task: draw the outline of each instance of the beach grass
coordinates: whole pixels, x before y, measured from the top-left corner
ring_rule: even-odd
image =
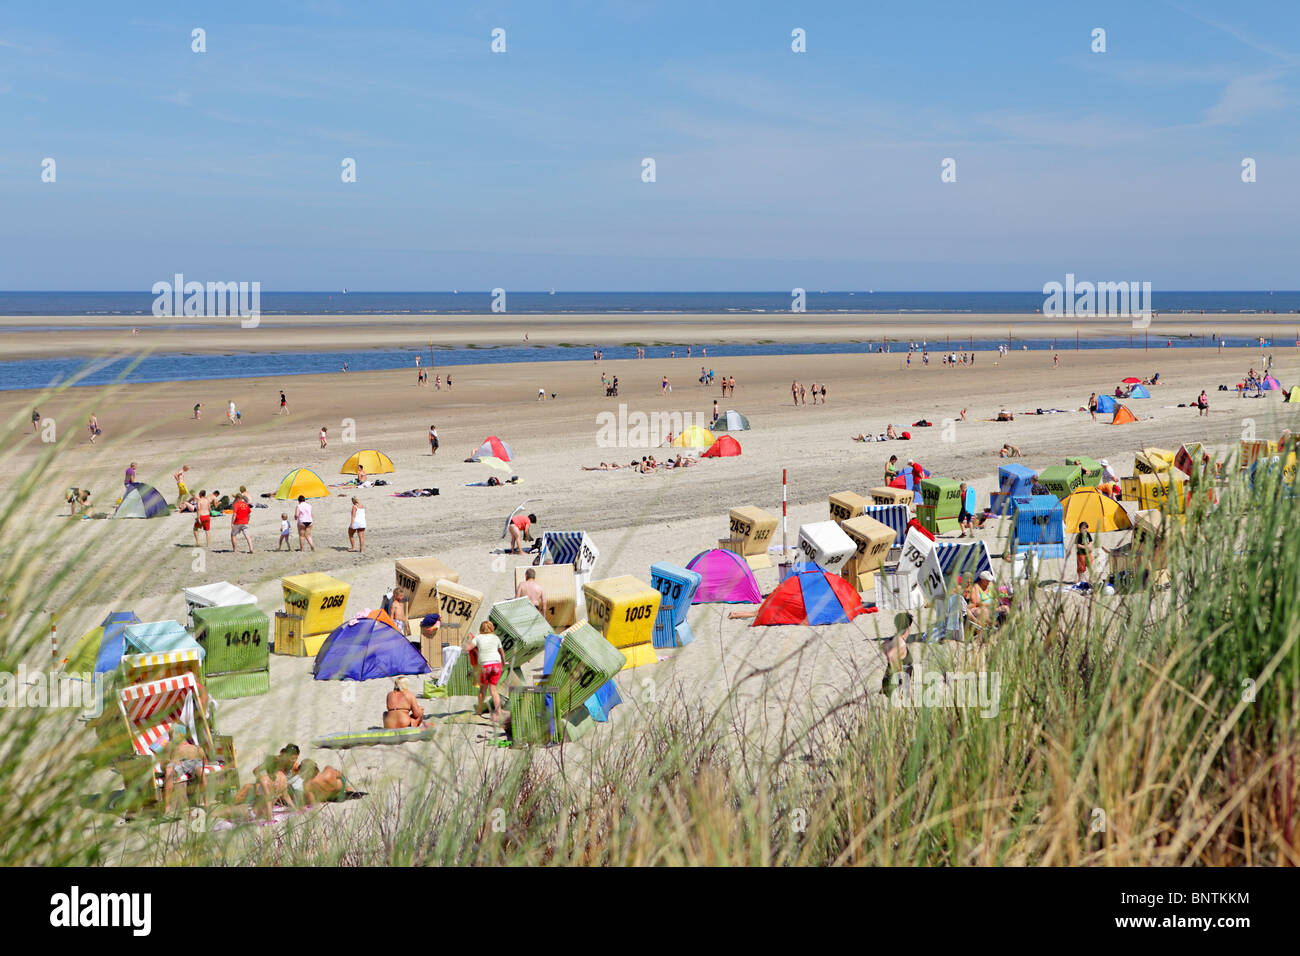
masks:
[[[1254,484],[1235,471],[1214,510],[1196,509],[1186,525],[1170,522],[1170,588],[1093,600],[1049,590],[1026,592],[991,643],[926,647],[921,669],[998,675],[997,712],[930,701],[904,684],[889,698],[864,674],[844,698],[790,707],[758,729],[734,695],[765,694],[762,673],[745,674],[719,704],[678,695],[635,703],[636,734],[598,726],[582,747],[514,748],[500,760],[482,759],[440,778],[415,756],[408,775],[346,808],[330,807],[277,826],[214,831],[203,814],[166,823],[143,815],[123,823],[96,800],[121,782],[108,770],[112,756],[66,709],[0,707],[0,865],[946,865],[1300,865],[1300,748],[1296,716],[1300,701],[1300,507],[1274,470],[1261,470]],[[49,661],[49,623],[115,574],[148,574],[148,566],[104,569],[85,548],[57,567],[41,560],[64,529],[22,519],[41,504],[42,479],[61,450],[55,444],[23,475],[0,513],[0,533],[10,545],[0,557],[0,579],[9,598],[0,626],[0,661],[7,672]]]

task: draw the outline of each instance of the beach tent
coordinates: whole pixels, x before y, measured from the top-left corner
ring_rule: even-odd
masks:
[[[751,626],[765,626],[805,624],[811,626],[846,623],[865,611],[858,594],[851,584],[840,576],[830,574],[815,564],[802,563],[796,566],[795,572],[777,587],[764,601]]]
[[[161,494],[152,486],[141,483],[133,483],[124,495],[112,516],[114,518],[154,518],[170,513],[170,508]]]
[[[741,446],[736,440],[728,435],[722,435],[702,453],[700,457],[732,457],[741,455]]]
[[[1143,384],[1134,384],[1128,396],[1131,399],[1149,399],[1151,396],[1149,391]]]
[[[749,430],[751,426],[746,416],[734,410],[728,409],[717,417],[710,429],[714,431],[730,431]]]
[[[1121,382],[1123,384],[1132,385],[1141,384],[1141,379],[1137,377],[1132,376],[1122,379]]]
[[[1116,425],[1134,423],[1138,421],[1137,417],[1123,404],[1119,404],[1116,409],[1113,419],[1111,423]]]
[[[1273,375],[1269,375],[1264,378],[1262,385],[1262,390],[1280,390],[1281,388],[1280,382]]]
[[[70,673],[106,673],[115,669],[119,664],[124,653],[125,642],[124,633],[127,625],[139,623],[139,618],[131,611],[116,611],[109,614],[100,624],[83,635],[75,644],[63,662],[63,671]]]
[[[762,595],[751,569],[743,557],[733,552],[721,549],[710,549],[696,555],[685,567],[701,575],[701,581],[693,599],[692,604],[711,603],[758,603],[762,601]]]
[[[485,457],[494,457],[508,462],[513,460],[513,454],[508,445],[496,436],[490,436],[483,441],[470,457],[469,461],[476,461]]]
[[[710,430],[697,426],[687,426],[680,434],[676,436],[670,444],[674,447],[701,448],[707,448],[714,443],[715,437]]]
[[[363,450],[354,454],[345,462],[340,471],[341,474],[356,474],[359,466],[368,474],[393,473],[395,469],[391,459],[383,453],[376,450]]]
[[[1288,392],[1287,403],[1300,403],[1300,386],[1293,386],[1291,390]]]
[[[1118,404],[1114,397],[1108,394],[1100,394],[1097,399],[1097,413],[1112,414],[1116,411]]]
[[[1078,532],[1080,522],[1086,522],[1093,533],[1128,529],[1132,527],[1128,514],[1118,502],[1094,488],[1081,488],[1070,495],[1062,502],[1065,531],[1072,533]]]
[[[431,668],[422,655],[398,629],[374,616],[362,616],[346,622],[331,632],[319,649],[314,662],[313,672],[315,680],[363,680],[430,673]]]
[[[308,468],[298,468],[288,473],[282,480],[275,494],[275,498],[281,500],[296,500],[300,495],[306,498],[320,498],[329,496],[329,491],[322,479],[313,471]]]

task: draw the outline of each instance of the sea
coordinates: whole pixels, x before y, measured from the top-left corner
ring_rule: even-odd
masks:
[[[43,330],[36,322],[0,328],[0,390],[47,388],[69,383],[79,386],[315,374],[325,372],[412,369],[417,355],[419,348],[214,354],[163,353],[113,359],[79,358],[4,360],[4,334]],[[797,323],[789,292],[509,292],[508,314],[733,315],[740,321],[748,314],[784,313]],[[806,291],[806,314],[858,313],[903,316],[910,314],[964,315],[993,314],[1038,318],[1045,298],[1040,291],[986,292]],[[490,291],[340,292],[261,292],[261,314],[339,316],[408,315],[459,316],[493,313]],[[60,325],[62,331],[119,327],[103,320],[121,318],[121,328],[223,328],[233,320],[156,318],[153,314],[154,295],[148,292],[0,292],[0,316],[94,317],[94,326]],[[1151,308],[1162,315],[1224,317],[1226,347],[1258,346],[1258,338],[1232,335],[1227,318],[1295,314],[1300,325],[1300,291],[1154,291]],[[529,363],[590,358],[594,344],[610,359],[634,358],[637,346],[611,342],[568,345],[438,348],[433,357],[435,372],[454,375],[453,367],[489,363]],[[947,339],[936,330],[934,338],[915,343],[934,352],[949,350],[987,352],[1007,344],[1017,350],[1074,349],[1076,340],[1028,335]],[[647,357],[685,357],[688,345],[705,366],[732,356],[772,354],[772,344],[685,342],[646,346]],[[854,353],[907,350],[908,344],[880,339],[880,332],[864,325],[861,338],[842,342],[781,343],[785,354]],[[1079,348],[1218,347],[1218,340],[1195,336],[1170,339],[1137,331],[1132,335],[1079,338]]]

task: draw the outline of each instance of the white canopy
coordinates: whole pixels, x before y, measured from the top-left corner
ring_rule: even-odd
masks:
[[[248,604],[256,605],[258,601],[255,596],[226,581],[222,581],[202,586],[183,589],[187,604],[191,609],[195,607],[221,607]]]

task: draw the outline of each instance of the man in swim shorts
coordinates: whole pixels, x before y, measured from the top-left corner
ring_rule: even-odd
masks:
[[[203,546],[210,548],[210,513],[211,501],[206,490],[201,490],[196,500],[197,509],[193,528],[195,547],[199,547],[198,536],[200,529],[204,532],[205,541]]]

